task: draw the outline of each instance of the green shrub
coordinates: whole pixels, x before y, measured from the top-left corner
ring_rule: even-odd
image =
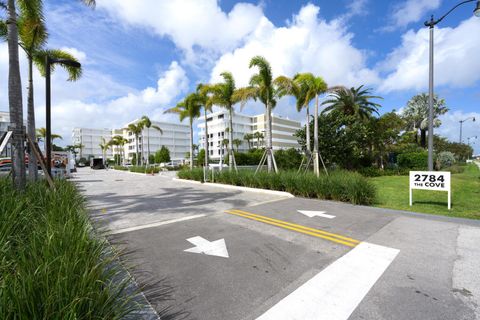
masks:
[[[455,155],[452,153],[448,151],[443,151],[438,154],[436,159],[438,164],[439,169],[447,168],[448,167],[452,166],[455,162]]]
[[[452,174],[456,174],[463,173],[465,170],[466,166],[464,165],[456,165],[458,164],[451,166],[445,169],[447,171],[451,172]]]
[[[130,172],[141,173],[151,174],[152,173],[157,173],[159,172],[159,168],[158,167],[150,166],[149,167],[145,166],[133,166],[129,167],[129,169]]]
[[[160,150],[156,151],[154,158],[155,158],[155,163],[167,163],[171,161],[170,154],[170,152],[168,148],[164,146],[162,146]]]
[[[120,166],[116,165],[112,167],[114,168],[113,169],[117,170],[126,171],[128,170],[128,168],[124,166]]]
[[[284,150],[282,149],[275,152],[275,158],[278,168],[284,170],[293,170],[298,169],[301,163],[303,155],[297,150],[293,148],[291,148]]]
[[[396,176],[407,175],[409,174],[409,170],[405,168],[386,168],[382,170],[378,168],[374,167],[365,167],[357,170],[357,172],[366,177],[370,177],[391,176]]]
[[[428,153],[424,151],[420,152],[412,152],[399,154],[397,158],[398,165],[400,168],[415,169],[424,169],[427,167],[428,159]]]
[[[256,174],[251,170],[239,170],[238,172],[226,170],[220,172],[216,172],[214,178],[214,182],[241,186],[282,191],[286,191],[298,196],[348,202],[355,204],[363,204],[368,205],[375,201],[376,190],[372,183],[359,173],[339,170],[331,173],[328,176],[323,174],[318,177],[311,172],[300,174],[294,171],[282,171],[277,174],[269,173],[263,171]],[[192,170],[181,170],[177,173],[179,178],[199,181],[203,181],[203,171],[200,167]]]
[[[111,251],[108,243],[104,238],[95,237],[85,207],[85,203],[72,182],[56,180],[56,190],[48,189],[44,181],[28,184],[25,192],[14,191],[10,179],[0,179],[0,276],[0,319],[122,319],[137,306],[130,302],[134,293],[128,284],[131,280],[117,261],[119,257],[117,253]]]

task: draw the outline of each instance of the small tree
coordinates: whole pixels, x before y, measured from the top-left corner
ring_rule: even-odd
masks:
[[[239,147],[242,143],[242,140],[240,139],[234,139],[233,142],[234,146],[235,144],[236,152],[238,152],[239,148]]]
[[[136,164],[137,166],[137,154],[135,153],[133,153],[131,161],[131,164],[135,166]]]
[[[197,162],[198,166],[204,166],[205,164],[205,149],[201,149],[198,154],[197,157]]]
[[[169,149],[167,147],[163,146],[162,146],[160,150],[158,150],[155,154],[155,163],[166,163],[171,161]]]

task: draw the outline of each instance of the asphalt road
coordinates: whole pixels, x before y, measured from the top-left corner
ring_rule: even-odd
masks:
[[[147,293],[147,298],[164,319],[400,319],[480,319],[480,249],[480,222],[371,208],[339,203],[232,190],[172,180],[172,173],[148,176],[116,171],[80,169],[74,179],[87,197],[92,217],[101,225],[111,231],[110,240],[130,252],[128,259],[136,266],[134,274],[141,286],[157,280],[156,288],[168,288],[170,300],[165,301],[158,295]],[[297,211],[315,211],[318,216],[310,217]]]

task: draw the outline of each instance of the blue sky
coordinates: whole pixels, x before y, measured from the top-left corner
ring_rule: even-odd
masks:
[[[48,47],[62,48],[76,54],[84,68],[84,77],[76,83],[68,83],[64,72],[59,70],[53,77],[54,130],[64,136],[63,144],[70,143],[71,129],[76,126],[91,127],[121,127],[127,122],[144,114],[158,120],[176,121],[173,115],[163,115],[163,110],[173,105],[195,88],[197,83],[217,81],[220,72],[227,70],[233,73],[239,86],[245,85],[252,71],[248,69],[248,61],[253,55],[262,54],[271,62],[274,74],[292,76],[297,72],[310,71],[323,77],[331,85],[357,86],[363,84],[373,89],[374,93],[383,97],[381,113],[402,108],[413,95],[428,90],[428,30],[422,24],[431,14],[439,15],[449,10],[458,1],[442,0],[410,0],[304,1],[270,0],[259,1],[205,0],[164,1],[158,0],[98,0],[95,11],[73,0],[45,0],[47,25],[50,35]],[[446,100],[451,111],[441,119],[443,123],[437,132],[453,140],[458,140],[459,120],[474,115],[479,121],[464,123],[464,137],[480,135],[480,58],[480,20],[472,15],[474,3],[460,7],[444,20],[436,30],[436,92]],[[7,72],[6,45],[0,46],[0,103],[6,107],[6,78]],[[37,123],[43,127],[44,109],[43,78],[35,74]],[[304,115],[296,112],[290,99],[282,99],[274,112],[301,121]],[[264,110],[253,102],[245,107],[244,113],[259,113]],[[23,82],[26,83],[26,63],[22,61]],[[475,144],[476,153],[480,153],[480,139]]]

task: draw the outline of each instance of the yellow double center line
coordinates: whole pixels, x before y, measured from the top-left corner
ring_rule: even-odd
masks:
[[[297,232],[320,238],[324,239],[351,247],[353,247],[360,243],[360,241],[329,232],[300,225],[280,220],[275,219],[260,215],[240,210],[229,210],[225,212],[234,215],[261,222]]]

